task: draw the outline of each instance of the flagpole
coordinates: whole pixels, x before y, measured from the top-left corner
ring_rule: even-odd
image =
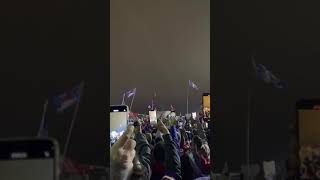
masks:
[[[136,89],[132,99],[130,106],[130,109],[129,109],[132,113],[132,107],[135,96],[136,92]]]
[[[252,109],[252,105],[253,83],[252,76],[253,76],[249,68],[249,82],[247,99],[248,103],[247,112],[247,128],[246,137],[247,141],[246,148],[246,154],[247,168],[248,180],[251,180],[252,178],[250,172],[251,174],[250,161],[250,125],[251,119],[252,113],[251,115]],[[255,63],[254,58],[255,57],[251,56],[252,63],[254,68],[256,68],[256,64]],[[256,74],[256,69],[255,72]]]
[[[152,98],[152,105],[151,109],[153,112],[154,108],[154,100]]]
[[[43,135],[43,131],[45,126],[45,118],[47,110],[48,104],[48,100],[47,98],[43,106],[42,119],[40,125],[40,127],[38,133],[38,137],[42,136]]]
[[[125,104],[124,99],[125,99],[125,95],[126,93],[123,94],[122,103],[120,104],[124,105]]]
[[[156,92],[154,92],[153,101],[152,100],[153,106],[153,110],[155,110],[156,106],[155,107],[156,96]]]
[[[62,159],[64,160],[67,152],[72,132],[74,126],[74,122],[75,122],[77,116],[80,103],[81,98],[83,91],[84,83],[85,85],[84,80],[82,83],[81,81],[80,88],[80,92],[78,101],[73,114],[71,123],[68,133],[66,142],[64,148]]]
[[[189,86],[190,86],[188,82],[187,91],[187,114],[189,114]]]
[[[251,177],[250,172],[251,174],[250,167],[250,128],[251,114],[251,110],[252,88],[249,87],[248,90],[248,105],[247,114],[248,112],[247,117],[247,150],[246,154],[247,158],[246,161],[247,159],[247,167],[248,179],[251,180]]]

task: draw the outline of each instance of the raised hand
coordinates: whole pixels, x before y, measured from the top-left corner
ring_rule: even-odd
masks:
[[[133,160],[135,156],[135,149],[136,143],[131,137],[134,131],[134,127],[130,125],[127,129],[118,140],[111,148],[110,154],[111,166],[116,169],[120,171],[124,171],[129,172],[132,170],[133,166]]]
[[[170,134],[169,130],[167,128],[164,124],[160,119],[158,119],[157,124],[157,128],[161,133],[165,135],[166,134]]]

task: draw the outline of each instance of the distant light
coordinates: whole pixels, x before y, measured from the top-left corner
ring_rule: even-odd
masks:
[[[23,152],[14,152],[16,153],[12,153],[11,156],[12,159],[18,159],[27,158],[28,157],[27,153]]]
[[[193,112],[192,115],[193,119],[197,118],[196,117],[196,112]]]
[[[50,157],[50,153],[47,151],[44,152],[45,157]]]
[[[113,112],[119,112],[119,110],[113,110]]]

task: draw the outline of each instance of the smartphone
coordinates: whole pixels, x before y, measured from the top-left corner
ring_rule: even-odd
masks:
[[[195,121],[197,114],[196,112],[192,112],[192,117]]]
[[[43,139],[27,138],[25,139],[12,139],[0,140],[0,180],[5,180],[58,180],[59,174],[59,149],[57,141],[50,139]]]
[[[113,144],[115,143],[118,138],[122,135],[125,130],[126,130],[129,123],[129,110],[128,106],[124,105],[111,105],[110,108],[110,143]]]
[[[157,112],[155,111],[149,111],[149,115],[151,127],[152,125],[154,127],[157,123]]]
[[[296,126],[297,132],[296,130],[297,138],[297,151],[295,151],[298,158],[298,168],[299,172],[297,173],[300,179],[319,179],[320,174],[317,172],[320,172],[320,167],[318,163],[320,162],[320,130],[319,132],[320,126],[320,99],[311,99],[309,100],[301,100],[296,103],[296,109],[297,117]]]
[[[204,115],[204,119],[205,117],[206,119],[210,118],[210,93],[203,93],[202,98],[202,108],[203,108],[202,110]]]

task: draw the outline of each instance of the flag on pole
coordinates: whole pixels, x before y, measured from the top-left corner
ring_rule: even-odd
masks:
[[[189,80],[189,86],[190,86],[195,89],[198,90],[200,89],[198,87],[193,81]]]
[[[256,64],[254,59],[252,57],[252,61],[256,76],[257,79],[260,80],[264,81],[267,84],[269,84],[276,88],[282,88],[284,87],[284,83],[278,78],[269,70],[263,65],[261,64]]]
[[[126,93],[127,94],[127,98],[131,97],[131,96],[135,95],[136,92],[136,88],[135,88],[131,90]]]
[[[80,86],[77,86],[75,87],[69,91],[65,92],[62,94],[58,95],[54,97],[53,98],[53,102],[57,111],[58,112],[62,112],[68,108],[74,105],[79,100],[80,94]]]
[[[170,105],[170,110],[171,112],[175,112],[175,107],[174,109],[173,105]]]

